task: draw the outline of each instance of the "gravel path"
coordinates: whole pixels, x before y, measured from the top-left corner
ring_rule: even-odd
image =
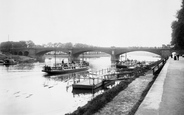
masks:
[[[122,91],[110,102],[103,108],[98,112],[93,115],[128,115],[131,110],[134,106],[139,100],[141,97],[142,92],[146,89],[147,85],[151,82],[154,76],[152,75],[152,71],[150,71],[146,73],[145,76],[141,76],[133,81],[133,82],[129,84],[129,85],[126,89]]]

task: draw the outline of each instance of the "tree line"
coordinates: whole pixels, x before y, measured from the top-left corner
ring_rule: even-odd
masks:
[[[182,0],[182,2],[181,9],[177,12],[176,16],[177,20],[173,21],[171,25],[172,31],[172,36],[171,45],[173,45],[175,49],[184,49],[184,0]]]
[[[56,43],[48,42],[50,43],[40,45],[36,45],[33,41],[29,40],[30,41],[20,41],[16,42],[12,41],[1,42],[0,45],[0,49],[3,51],[8,51],[12,49],[23,48],[40,48],[49,47],[53,47],[68,48],[81,48],[92,47],[96,47],[94,46],[80,43],[72,44],[71,42],[65,43],[59,43],[61,42]]]

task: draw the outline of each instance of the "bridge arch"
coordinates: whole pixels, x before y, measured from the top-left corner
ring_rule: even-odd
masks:
[[[21,56],[24,54],[20,51],[19,50],[18,55],[22,55]]]
[[[128,53],[141,52],[150,53],[160,56],[162,55],[159,53],[152,52],[148,51],[129,51],[127,52],[123,52],[115,55],[120,55],[123,54]]]
[[[29,54],[29,52],[28,51],[24,51],[24,56],[28,56]]]
[[[161,51],[160,50],[146,49],[128,49],[130,50],[125,50],[119,51],[115,54],[118,55],[120,55],[126,53],[138,51],[148,52],[162,56]]]
[[[49,52],[56,51],[54,50],[44,50],[46,51],[41,51],[37,53],[36,52],[36,56],[42,56],[47,53]],[[65,51],[65,52],[61,50],[55,50],[57,51],[61,51],[65,53],[69,53]]]
[[[14,55],[18,55],[18,53],[16,52],[14,52]]]
[[[82,49],[84,50],[80,50],[72,52],[72,57],[71,55],[72,60],[79,60],[79,56],[84,53],[87,52],[101,52],[111,55],[109,52],[103,50],[93,49]]]
[[[161,56],[159,57],[164,57],[161,50],[159,49],[152,49],[146,48],[148,49],[139,48],[141,49],[137,48],[139,49],[131,49],[121,50],[117,51],[115,55],[117,61],[118,60],[119,60],[121,54],[129,53],[134,52],[140,51],[143,52],[147,52],[155,54]]]
[[[141,61],[142,59],[141,58],[145,56],[148,57],[149,60],[149,57],[155,57],[155,59],[157,59],[161,58],[161,55],[159,55],[155,53],[147,51],[130,51],[132,52],[127,52],[122,54],[126,54],[128,55],[124,55],[120,54],[118,58],[120,60],[128,59],[132,59],[132,57],[136,57],[140,59]]]

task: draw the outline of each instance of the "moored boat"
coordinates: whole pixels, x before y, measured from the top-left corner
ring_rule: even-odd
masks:
[[[72,73],[76,72],[85,71],[89,69],[88,65],[81,64],[77,64],[71,63],[69,64],[63,63],[59,64],[55,64],[55,66],[53,67],[48,66],[44,66],[42,72],[45,72],[49,74],[63,74]]]
[[[0,65],[3,65],[4,63],[4,61],[2,60],[0,60]]]
[[[43,70],[41,71],[44,72],[45,72],[49,74],[64,74],[78,72],[88,70],[88,67],[72,68],[65,68],[65,69],[58,67],[51,67],[45,66]]]
[[[9,58],[5,59],[4,60],[3,66],[4,65],[16,65],[17,63],[18,62],[13,59]]]

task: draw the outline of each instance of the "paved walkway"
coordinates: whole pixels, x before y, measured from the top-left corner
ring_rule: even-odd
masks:
[[[135,115],[184,115],[184,58],[180,57],[180,60],[173,60],[171,57],[167,62],[159,75],[151,88],[148,93],[144,100],[139,107]]]

